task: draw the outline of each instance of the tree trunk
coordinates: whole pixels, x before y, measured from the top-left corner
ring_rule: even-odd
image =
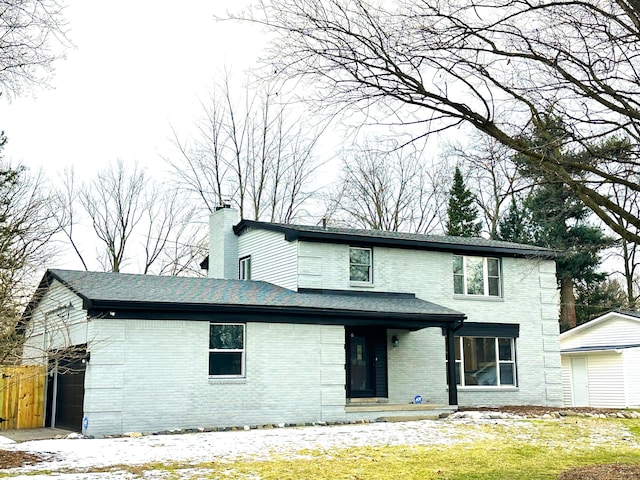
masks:
[[[561,316],[563,330],[574,328],[577,320],[575,298],[572,278],[568,277],[561,277],[560,282]]]

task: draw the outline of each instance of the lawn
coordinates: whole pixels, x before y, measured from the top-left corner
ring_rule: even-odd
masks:
[[[575,417],[568,417],[561,420],[529,420],[476,423],[461,423],[455,427],[457,437],[443,445],[381,445],[319,450],[300,450],[269,455],[267,459],[217,459],[211,462],[185,463],[150,463],[142,465],[116,465],[99,468],[68,469],[59,473],[78,474],[77,479],[93,471],[91,478],[139,478],[282,480],[318,479],[371,480],[413,479],[428,480],[556,480],[561,472],[579,466],[599,464],[628,463],[640,464],[640,419],[602,419]],[[50,471],[40,470],[36,467],[25,475],[49,475]],[[17,472],[4,471],[0,476],[14,476]]]
[[[400,446],[385,446],[326,451],[302,451],[300,458],[277,458],[264,462],[244,461],[222,466],[209,464],[213,478],[231,478],[275,480],[298,479],[393,480],[397,479],[416,480],[531,480],[556,479],[561,472],[573,467],[593,464],[624,463],[640,463],[640,420],[631,421],[595,419],[574,419],[561,422],[541,421],[486,425],[460,425],[460,436],[471,435],[475,441],[446,447]],[[479,430],[487,436],[486,440],[477,441]]]

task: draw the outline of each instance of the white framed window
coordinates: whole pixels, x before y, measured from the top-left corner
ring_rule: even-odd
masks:
[[[209,376],[217,378],[240,378],[245,376],[245,324],[219,323],[210,323],[209,344]]]
[[[371,248],[357,247],[349,247],[349,277],[351,282],[362,283],[373,283],[373,273],[372,250]]]
[[[457,385],[465,387],[517,387],[515,345],[515,338],[503,337],[455,337],[455,365]]]
[[[499,258],[466,256],[454,255],[453,262],[454,294],[474,296],[502,297],[501,267]]]
[[[251,256],[247,256],[239,259],[239,280],[251,280]]]

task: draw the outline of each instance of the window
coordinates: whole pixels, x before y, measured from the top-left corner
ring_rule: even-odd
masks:
[[[455,337],[456,382],[459,386],[516,386],[515,338],[489,337]]]
[[[349,252],[350,281],[355,282],[371,283],[373,281],[372,270],[372,249],[370,248],[350,247]]]
[[[247,256],[239,259],[239,280],[251,280],[251,256]]]
[[[245,324],[220,324],[210,323],[209,350],[209,376],[220,377],[244,377],[245,353]]]
[[[454,255],[453,260],[454,294],[484,296],[501,297],[500,261],[499,258],[460,256]]]

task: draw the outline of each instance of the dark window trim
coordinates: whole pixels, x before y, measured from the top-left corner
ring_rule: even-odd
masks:
[[[505,337],[515,338],[519,338],[519,324],[493,323],[465,322],[453,332],[455,336],[470,337],[496,337],[507,338]],[[443,335],[447,334],[446,333],[443,328]]]

